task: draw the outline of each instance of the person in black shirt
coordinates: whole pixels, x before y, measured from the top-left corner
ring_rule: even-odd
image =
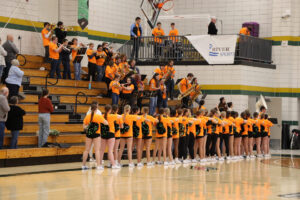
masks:
[[[208,34],[213,35],[217,35],[218,31],[218,28],[217,30],[215,23],[216,25],[216,17],[211,17],[211,21],[208,27]]]
[[[63,22],[59,21],[57,24],[57,26],[54,31],[56,36],[58,39],[58,43],[62,44],[64,39],[66,38],[67,33],[64,29]]]
[[[110,48],[109,50],[108,43],[107,42],[103,42],[102,44],[102,48],[106,55],[107,55],[105,63],[106,66],[110,60],[111,60],[113,56],[113,52]]]
[[[10,148],[12,149],[16,149],[17,147],[19,133],[23,128],[23,117],[26,113],[23,109],[18,106],[17,107],[18,101],[18,97],[16,96],[12,96],[9,102],[10,104],[10,111],[8,112],[8,116],[7,120],[5,124],[7,129],[11,131],[11,135],[12,135],[11,139],[11,143]]]
[[[62,45],[66,46],[64,48],[63,46],[62,52],[60,54],[62,62],[64,68],[63,75],[63,79],[71,79],[70,61],[70,55],[72,51],[70,47],[70,44],[69,44],[67,39],[64,39]]]

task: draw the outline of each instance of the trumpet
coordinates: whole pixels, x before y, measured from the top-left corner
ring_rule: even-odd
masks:
[[[66,31],[74,31],[74,27],[72,26],[65,26],[62,28]]]
[[[182,100],[183,98],[189,96],[194,90],[195,92],[195,90],[198,85],[197,84],[193,84],[190,88],[186,90],[187,91],[181,94],[180,95],[179,93],[178,100]]]
[[[63,47],[62,48],[66,51],[70,52],[72,50],[68,48],[69,47],[59,43],[56,44],[59,46],[63,45]]]

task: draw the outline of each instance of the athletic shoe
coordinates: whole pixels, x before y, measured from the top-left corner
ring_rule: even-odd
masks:
[[[257,157],[258,158],[263,158],[263,155],[262,154],[258,154]]]
[[[96,160],[95,159],[91,157],[89,160],[89,162],[95,162]]]
[[[250,156],[246,156],[245,158],[246,160],[250,160]]]
[[[111,168],[112,166],[111,162],[110,164],[109,162],[107,165],[107,168]]]
[[[139,163],[138,162],[137,167],[143,167],[145,165],[143,163]]]
[[[186,159],[187,160],[183,160],[183,164],[189,164],[190,162],[190,161]]]
[[[255,159],[256,157],[253,155],[250,156],[251,159]]]
[[[196,159],[192,159],[191,162],[193,163],[197,163],[197,160]]]
[[[129,163],[128,167],[129,165],[129,168],[134,168],[135,167],[134,163]]]
[[[115,169],[120,169],[121,167],[117,164],[114,165],[110,168]]]
[[[177,164],[182,164],[182,163],[177,157],[175,160],[176,165]]]
[[[153,166],[157,163],[154,161],[151,162],[152,166]]]
[[[175,165],[175,161],[173,159],[170,163],[169,161],[169,165]]]
[[[198,163],[199,161],[200,163],[200,158],[199,157],[196,159]]]
[[[169,164],[169,162],[165,161],[167,162],[163,162],[164,166],[168,166]]]
[[[232,158],[233,157],[230,156],[226,157],[226,160],[232,160]]]
[[[88,170],[91,169],[87,166],[82,166],[82,170]]]
[[[101,164],[101,166],[97,166],[97,168],[95,169],[100,170],[104,170],[104,168]]]
[[[162,165],[164,163],[161,161],[157,161],[156,164],[158,165]]]
[[[155,165],[151,162],[148,162],[147,165],[148,166],[152,166]]]

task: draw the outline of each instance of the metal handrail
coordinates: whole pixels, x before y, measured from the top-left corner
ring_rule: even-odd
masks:
[[[47,89],[48,84],[52,86],[57,85],[59,80],[59,79],[57,76],[56,81],[55,83],[48,82],[48,78],[50,78],[50,73],[48,73],[45,79],[45,88]]]
[[[83,92],[79,92],[76,94],[75,101],[75,107],[74,112],[75,116],[77,113],[77,109],[78,103],[81,104],[86,104],[88,100],[88,96],[84,93]],[[78,96],[82,96],[85,97],[85,101],[83,102],[78,101]]]

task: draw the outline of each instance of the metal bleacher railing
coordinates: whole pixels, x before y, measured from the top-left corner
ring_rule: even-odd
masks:
[[[164,36],[160,37],[146,36],[142,37],[138,40],[139,46],[138,63],[155,64],[161,61],[164,61],[172,59],[178,64],[182,63],[183,64],[208,64],[205,60],[198,52],[189,41],[185,36]],[[273,41],[244,35],[240,35],[237,44],[235,59],[235,61],[242,61],[242,60],[272,64],[272,42]],[[129,58],[133,58],[133,48],[134,44],[133,40],[129,40],[118,49],[118,53],[125,54]]]

